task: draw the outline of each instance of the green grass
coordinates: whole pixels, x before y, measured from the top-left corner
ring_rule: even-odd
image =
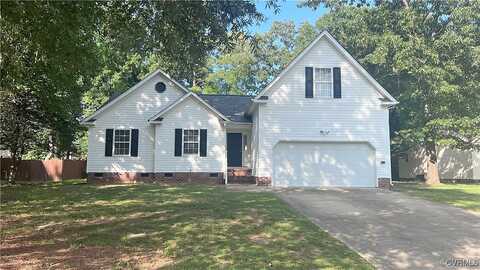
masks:
[[[480,185],[470,184],[471,185],[463,184],[443,184],[436,186],[427,186],[421,183],[399,183],[394,185],[394,189],[412,195],[437,202],[446,203],[472,211],[480,213]]]
[[[2,187],[1,244],[9,250],[2,252],[3,262],[29,258],[41,249],[49,249],[42,253],[40,268],[52,265],[63,268],[85,268],[89,266],[115,268],[202,269],[268,269],[373,269],[371,265],[354,252],[303,217],[295,212],[271,193],[254,193],[229,191],[222,187],[182,185],[178,186],[165,186],[149,184],[118,186],[96,186],[77,183],[67,185],[55,184],[43,186],[38,185]],[[29,246],[28,252],[9,249],[17,244]],[[60,254],[61,259],[53,259],[49,257],[52,253],[56,255]],[[80,262],[82,256],[89,253],[93,254]]]

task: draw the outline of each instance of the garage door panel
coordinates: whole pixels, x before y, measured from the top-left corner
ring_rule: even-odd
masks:
[[[367,143],[314,143],[292,142],[282,142],[277,145],[274,150],[274,185],[279,186],[340,186],[363,187],[371,187],[375,186],[375,158],[374,151]]]

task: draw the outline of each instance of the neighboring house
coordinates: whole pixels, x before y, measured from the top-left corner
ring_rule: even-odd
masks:
[[[82,122],[89,126],[89,140],[87,172],[90,180],[112,179],[126,181],[209,181],[226,182],[237,181],[238,177],[226,177],[234,175],[246,175],[247,179],[252,179],[259,185],[288,186],[332,186],[365,187],[389,186],[391,182],[389,126],[389,109],[398,102],[327,32],[323,32],[283,70],[280,75],[256,96],[202,95],[191,92],[159,69],[133,87],[104,106]]]
[[[439,173],[442,180],[480,180],[480,152],[472,151],[462,151],[443,147],[437,153]],[[396,158],[398,161],[398,179],[408,179],[423,178],[426,173],[427,159],[424,149],[419,149],[406,152],[401,154]]]

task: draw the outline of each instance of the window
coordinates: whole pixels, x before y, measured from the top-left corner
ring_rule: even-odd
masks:
[[[114,155],[118,155],[120,156],[125,155],[129,155],[130,153],[130,130],[126,130],[118,129],[114,131],[114,147],[113,151]]]
[[[314,80],[315,90],[316,95],[322,98],[330,98],[332,97],[333,89],[333,84],[332,69],[330,68],[315,68]]]
[[[184,130],[183,143],[183,153],[186,154],[198,154],[199,146],[199,130],[195,129],[186,129]]]

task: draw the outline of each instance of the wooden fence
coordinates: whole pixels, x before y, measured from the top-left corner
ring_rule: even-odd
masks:
[[[51,180],[56,181],[60,181],[63,179],[77,179],[86,177],[86,160],[22,160],[19,165],[16,180],[21,181],[47,181]],[[0,161],[0,175],[2,180],[8,179],[8,169],[12,163],[12,159],[8,158],[2,158]]]

